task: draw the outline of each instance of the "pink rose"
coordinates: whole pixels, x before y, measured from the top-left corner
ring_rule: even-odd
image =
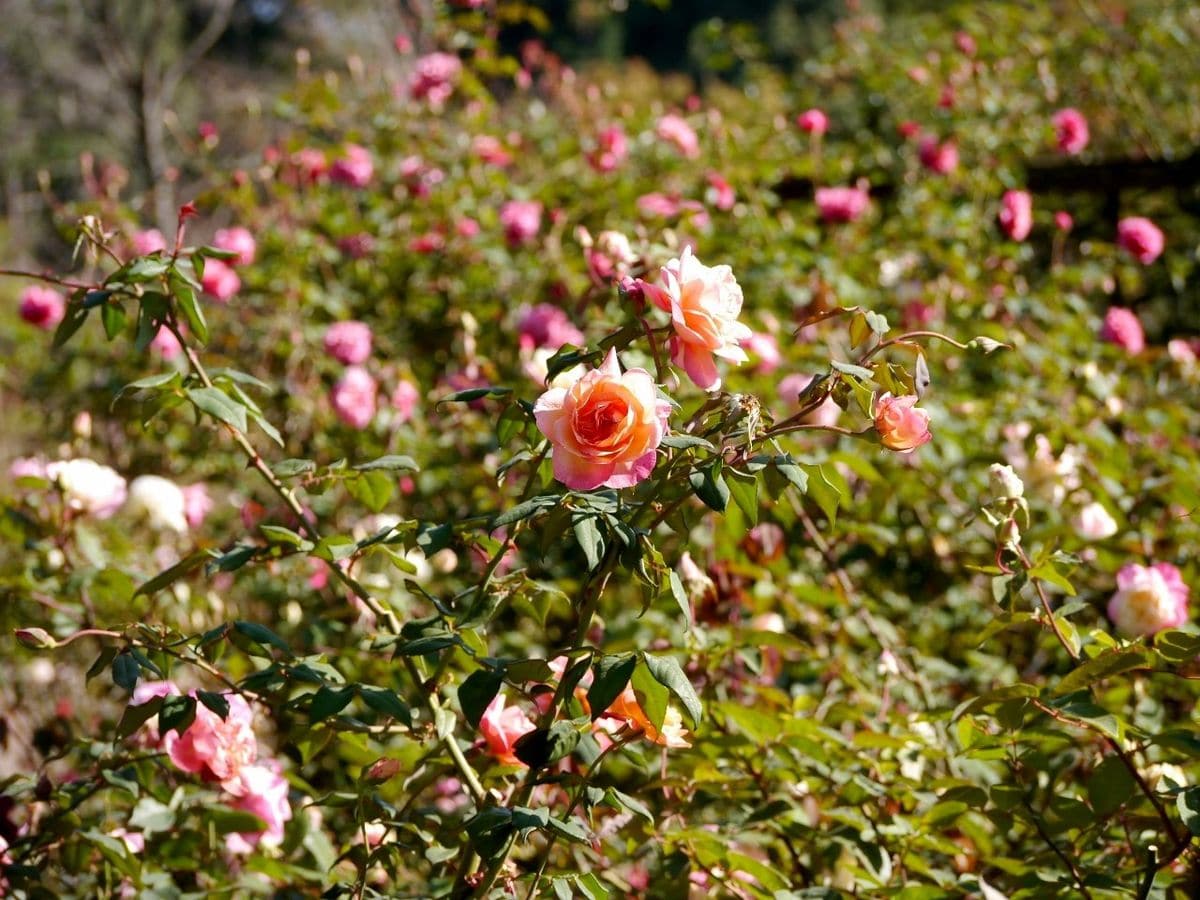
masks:
[[[234,693],[224,693],[230,709],[224,720],[202,703],[196,703],[195,719],[182,734],[172,731],[163,736],[161,745],[174,765],[184,772],[200,774],[205,779],[220,782],[227,788],[236,784],[244,768],[254,763],[257,756],[257,740],[252,727],[253,716],[250,707],[241,695]]]
[[[670,196],[657,192],[652,192],[638,198],[637,203],[638,208],[643,214],[672,218],[680,212],[681,206],[678,196]]]
[[[204,483],[196,483],[182,488],[184,503],[184,516],[189,528],[195,529],[200,526],[214,506],[213,502]]]
[[[241,768],[236,779],[224,786],[233,795],[232,808],[251,813],[264,821],[266,828],[260,832],[230,834],[227,838],[227,848],[234,853],[247,853],[260,844],[269,847],[279,846],[283,841],[285,823],[293,817],[288,797],[289,791],[288,783],[279,770],[278,764],[273,762],[268,764],[248,765]]]
[[[1136,314],[1128,309],[1120,307],[1112,307],[1107,312],[1099,335],[1103,340],[1121,347],[1132,355],[1142,352],[1146,346],[1143,328]]]
[[[926,410],[915,408],[918,398],[914,395],[894,397],[889,393],[885,393],[876,402],[876,407],[874,424],[884,446],[899,453],[909,453],[931,440],[932,435],[929,430],[930,415]]]
[[[631,487],[649,476],[656,462],[656,450],[667,431],[670,403],[659,399],[652,375],[638,367],[621,373],[615,349],[611,349],[601,366],[575,379],[567,386],[552,387],[539,397],[533,410],[539,428],[553,444],[553,476],[573,490],[589,490],[601,486],[616,488]]]
[[[1086,119],[1081,112],[1073,108],[1064,108],[1055,113],[1052,120],[1056,131],[1056,138],[1058,147],[1061,152],[1068,155],[1077,155],[1085,149],[1089,142],[1089,127]]]
[[[1116,576],[1118,589],[1108,603],[1107,614],[1120,631],[1128,636],[1150,636],[1164,629],[1180,627],[1188,621],[1189,588],[1182,581],[1179,569],[1168,563],[1156,563],[1148,567],[1130,563],[1121,568]]]
[[[755,370],[758,374],[769,374],[778,368],[782,361],[782,357],[775,337],[771,334],[764,332],[754,332],[743,342],[743,346],[748,352],[751,357],[756,357],[758,361]]]
[[[1117,522],[1102,504],[1098,502],[1093,502],[1081,508],[1072,523],[1079,536],[1085,540],[1094,541],[1107,539],[1117,533],[1119,527]]]
[[[613,171],[623,163],[628,155],[628,146],[625,132],[618,126],[614,125],[605,128],[597,135],[596,146],[588,156],[589,163],[599,172],[605,173]]]
[[[170,360],[179,355],[183,348],[179,340],[171,330],[161,325],[151,342],[150,347],[161,355],[164,360]]]
[[[498,138],[488,135],[477,135],[472,142],[472,151],[476,157],[487,164],[503,168],[509,165],[512,161],[512,157]]]
[[[794,412],[799,410],[798,399],[816,376],[794,373],[785,377],[779,384],[779,394],[786,403],[789,411]],[[803,423],[826,427],[835,425],[842,411],[835,401],[827,395],[822,403],[804,417]]]
[[[11,479],[17,479],[26,477],[44,479],[48,478],[46,461],[40,457],[23,457],[14,459],[10,466],[8,474]]]
[[[815,201],[823,221],[830,223],[846,223],[855,221],[867,210],[870,200],[866,189],[859,187],[841,187],[818,187],[815,192]]]
[[[205,261],[201,284],[204,291],[220,303],[226,303],[241,289],[241,280],[235,271],[223,261],[216,259],[209,259]]]
[[[327,157],[324,151],[314,148],[303,148],[294,153],[289,160],[301,184],[313,184],[323,179],[329,173],[329,165]]]
[[[520,737],[536,729],[536,725],[521,707],[513,706],[506,706],[506,698],[499,693],[489,704],[481,718],[479,728],[485,739],[488,751],[505,765],[525,765],[515,756],[515,744]]]
[[[450,98],[462,70],[461,60],[456,55],[440,52],[435,52],[424,56],[417,60],[415,68],[409,82],[409,94],[415,100],[427,100],[432,107],[439,108]]]
[[[968,32],[962,31],[958,31],[955,36],[955,46],[966,56],[971,57],[975,56],[977,49],[977,45],[975,39]]]
[[[1028,192],[1020,190],[1009,190],[1004,193],[1002,200],[1002,206],[998,216],[1001,227],[1009,238],[1015,241],[1024,241],[1030,232],[1033,224],[1032,205],[1032,197]]]
[[[397,424],[404,424],[413,418],[420,396],[418,388],[410,382],[402,379],[398,381],[390,396],[390,402],[396,413],[395,420]]]
[[[919,143],[919,157],[922,164],[928,169],[939,174],[947,174],[955,170],[960,162],[956,144],[951,139],[941,143],[934,136],[927,136]]]
[[[565,312],[552,304],[542,303],[524,311],[518,323],[519,338],[522,344],[528,344],[534,347],[543,347],[556,350],[566,344],[581,346],[585,343],[584,335],[573,325]]]
[[[1125,217],[1118,222],[1118,244],[1145,266],[1155,261],[1163,251],[1165,243],[1163,232],[1148,218],[1140,217]]]
[[[130,241],[136,254],[140,256],[167,250],[167,245],[164,236],[158,229],[148,229],[135,232]]]
[[[698,137],[696,133],[684,118],[674,113],[670,113],[660,118],[656,127],[656,134],[662,140],[673,144],[684,157],[691,158],[698,157],[700,150]]]
[[[1054,216],[1054,221],[1057,229],[1065,233],[1071,231],[1074,225],[1073,218],[1067,211],[1057,211]]]
[[[480,230],[479,224],[475,219],[468,217],[463,217],[456,221],[455,226],[455,231],[460,237],[467,238],[472,238],[478,235]]]
[[[408,247],[410,251],[425,255],[434,253],[443,249],[445,245],[445,236],[437,231],[431,231],[416,236],[409,242]]]
[[[41,329],[48,330],[55,328],[65,315],[66,301],[62,294],[53,289],[39,285],[31,285],[22,292],[20,300],[19,313],[23,320]]]
[[[710,187],[705,200],[724,212],[732,209],[736,201],[736,195],[732,185],[716,172],[709,172],[706,177]]]
[[[1173,338],[1167,342],[1167,352],[1170,359],[1183,366],[1190,366],[1196,363],[1200,349],[1200,339]]]
[[[801,130],[816,137],[820,137],[827,132],[829,123],[827,115],[821,109],[813,108],[804,112],[797,117],[796,123]]]
[[[348,365],[358,365],[367,360],[371,354],[373,337],[371,328],[363,322],[353,320],[334,323],[326,330],[323,343],[325,351],[342,363]]]
[[[366,370],[357,366],[349,366],[331,390],[331,403],[338,418],[347,425],[360,430],[366,428],[372,421],[376,412],[376,402],[377,388],[376,382]]]
[[[540,229],[543,208],[541,202],[513,200],[507,202],[501,207],[499,218],[509,245],[515,247],[528,242],[537,236]]]
[[[232,265],[250,265],[255,261],[257,244],[249,230],[243,227],[238,226],[225,229],[221,229],[216,232],[213,239],[213,246],[226,251],[237,253],[237,257],[232,261]]]
[[[364,188],[370,183],[374,172],[374,166],[370,152],[365,148],[356,144],[347,144],[343,156],[335,160],[330,169],[330,179],[336,182],[357,188]]]
[[[751,330],[737,321],[743,302],[742,291],[728,265],[709,267],[699,262],[687,247],[678,259],[671,260],[661,271],[661,286],[642,284],[646,295],[660,308],[670,312],[675,332],[670,341],[672,362],[684,369],[698,387],[712,392],[720,388],[721,380],[715,361],[716,356],[739,364],[748,360],[747,353],[738,345],[752,336]]]

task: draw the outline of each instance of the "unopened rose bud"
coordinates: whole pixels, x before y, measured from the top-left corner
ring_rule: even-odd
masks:
[[[73,422],[73,430],[76,436],[82,439],[87,439],[91,437],[92,433],[92,419],[90,413],[83,411],[77,414]]]
[[[1013,500],[1022,499],[1024,492],[1024,485],[1022,480],[1015,472],[1011,466],[995,463],[990,467],[989,471],[998,500]]]
[[[22,645],[31,649],[51,649],[57,646],[57,641],[47,632],[43,629],[35,627],[16,629],[15,636]]]
[[[389,780],[399,772],[401,765],[399,760],[387,758],[383,758],[371,765],[367,772],[367,777],[370,781],[377,782],[381,782]]]
[[[1000,540],[1005,544],[1019,545],[1021,537],[1019,529],[1015,520],[1010,518],[1003,523],[1000,528],[999,535]]]

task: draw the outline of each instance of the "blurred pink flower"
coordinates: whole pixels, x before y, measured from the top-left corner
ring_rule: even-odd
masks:
[[[325,332],[323,343],[324,350],[340,362],[347,365],[357,365],[367,360],[371,354],[373,337],[370,326],[362,322],[351,320],[331,324]]]
[[[643,214],[672,218],[680,212],[681,206],[679,198],[675,196],[670,196],[657,192],[653,192],[640,196],[637,201],[638,208]]]
[[[865,188],[838,186],[817,188],[815,192],[815,201],[823,221],[830,223],[846,223],[859,219],[869,206],[870,200],[868,192]]]
[[[1142,264],[1147,265],[1155,261],[1164,249],[1165,241],[1163,233],[1150,219],[1143,217],[1125,217],[1118,222],[1118,244]]]
[[[709,172],[706,177],[710,187],[707,198],[708,202],[722,211],[728,211],[735,205],[736,195],[732,186],[718,172]]]
[[[583,346],[585,342],[584,334],[574,326],[565,312],[552,304],[542,303],[523,311],[518,322],[518,329],[520,340],[523,345],[527,343],[535,347],[544,347],[556,350],[566,344]]]
[[[781,397],[786,402],[789,415],[799,410],[798,398],[816,376],[794,373],[785,377],[780,381],[778,389]],[[825,427],[836,424],[837,420],[841,413],[841,409],[833,399],[827,396],[820,405],[805,416],[803,423]]]
[[[159,353],[164,360],[171,360],[180,354],[183,348],[175,334],[165,326],[161,326],[150,343],[151,348]]]
[[[16,479],[25,477],[40,478],[48,478],[46,461],[40,457],[22,457],[13,460],[8,471],[10,479]]]
[[[184,514],[188,527],[194,529],[200,526],[214,506],[206,485],[202,482],[181,487],[184,501]]]
[[[413,418],[418,403],[420,399],[420,393],[417,387],[409,381],[401,379],[396,384],[390,396],[390,403],[396,413],[394,421],[398,424],[405,424]]]
[[[902,310],[902,324],[906,330],[915,330],[923,328],[934,322],[938,316],[937,308],[919,299],[907,301]]]
[[[360,430],[368,427],[374,418],[376,411],[377,384],[366,370],[358,366],[349,366],[331,390],[331,402],[335,413],[342,422],[349,426]]]
[[[1054,221],[1057,229],[1065,233],[1071,231],[1074,224],[1073,218],[1067,211],[1057,211],[1054,215]]]
[[[1061,152],[1068,155],[1076,155],[1082,152],[1088,144],[1090,138],[1088,122],[1079,110],[1072,108],[1064,108],[1055,113],[1052,121],[1056,131],[1056,138],[1058,147]]]
[[[1008,237],[1016,242],[1024,241],[1032,229],[1033,222],[1032,197],[1028,192],[1021,190],[1009,190],[1004,193],[1000,212],[998,216],[1001,227]]]
[[[325,177],[329,170],[329,164],[325,152],[315,148],[303,148],[292,154],[290,161],[293,168],[302,184],[313,184]]]
[[[876,402],[875,419],[875,427],[884,446],[899,453],[909,453],[931,440],[932,436],[929,429],[930,416],[927,410],[916,408],[918,398],[914,395],[895,397],[888,393],[883,394]]]
[[[226,840],[228,850],[233,853],[248,853],[260,844],[269,847],[277,846],[283,842],[285,823],[293,817],[288,795],[289,784],[279,771],[278,763],[272,761],[264,764],[243,766],[235,779],[225,784],[225,788],[233,797],[231,807],[254,815],[263,820],[266,827],[262,832],[228,834]]]
[[[76,458],[68,460],[49,463],[46,467],[46,477],[57,484],[68,507],[99,519],[109,519],[125,502],[127,495],[127,481],[113,469],[86,458]]]
[[[936,137],[930,135],[923,138],[919,145],[919,157],[922,165],[931,171],[940,174],[948,174],[956,169],[959,163],[959,156],[957,146],[952,139],[940,143]]]
[[[257,757],[257,741],[252,726],[253,714],[245,699],[239,694],[228,692],[223,695],[229,705],[228,715],[224,720],[202,703],[196,703],[195,718],[182,734],[172,731],[162,736],[162,746],[172,763],[182,771],[197,774],[206,779],[219,782],[228,789],[237,782],[244,768],[254,763]]]
[[[250,265],[255,261],[257,245],[254,238],[248,229],[239,226],[218,230],[213,237],[213,245],[219,249],[237,253],[237,257],[231,261],[231,265]]]
[[[337,245],[340,252],[352,259],[362,259],[370,255],[374,249],[375,239],[371,234],[363,232],[357,234],[345,236],[338,240]]]
[[[975,56],[977,52],[977,45],[975,39],[968,32],[959,30],[954,37],[956,47],[966,56],[971,57]]]
[[[485,739],[488,752],[505,765],[525,765],[515,756],[515,744],[520,737],[536,729],[536,725],[521,707],[506,705],[506,697],[499,693],[486,708],[480,721],[479,728]]]
[[[203,290],[215,300],[221,303],[226,303],[241,289],[241,279],[233,269],[223,261],[216,259],[209,259],[205,261],[203,274],[200,280]]]
[[[25,288],[20,297],[19,314],[24,321],[44,330],[54,329],[65,316],[66,300],[62,294],[51,288],[40,285],[32,285]]]
[[[426,100],[435,108],[440,107],[450,98],[462,70],[461,60],[456,55],[440,52],[434,52],[418,59],[409,83],[409,93],[414,100]]]
[[[1117,591],[1110,600],[1107,609],[1108,616],[1122,633],[1128,636],[1148,636],[1168,628],[1178,628],[1188,622],[1189,589],[1183,582],[1179,570],[1170,563],[1155,563],[1148,567],[1130,563],[1121,568],[1117,575]]]
[[[588,159],[593,168],[602,173],[611,172],[620,166],[628,156],[628,146],[626,136],[620,126],[612,125],[601,130],[596,139],[596,146],[589,155]]]
[[[1140,354],[1145,348],[1144,330],[1136,314],[1128,309],[1120,307],[1111,307],[1107,312],[1099,335],[1103,340],[1121,347],[1130,354]]]
[[[131,243],[136,255],[146,255],[167,249],[166,241],[162,233],[157,229],[138,230],[132,236]]]
[[[505,203],[501,208],[499,218],[509,245],[514,247],[526,243],[536,237],[540,229],[543,208],[541,203],[534,201],[511,200]]]
[[[827,115],[821,110],[817,108],[812,108],[800,114],[796,119],[796,123],[801,130],[819,138],[827,132],[829,123]]]
[[[656,127],[656,134],[662,140],[673,144],[682,155],[688,158],[694,158],[698,156],[700,151],[698,135],[684,118],[674,113],[669,113],[660,118]]]
[[[456,233],[460,236],[466,238],[472,238],[478,235],[480,230],[479,224],[475,219],[468,217],[462,217],[456,221],[455,226]]]
[[[472,151],[476,157],[487,164],[499,167],[507,167],[512,161],[512,157],[498,138],[488,135],[477,135],[472,142]]]
[[[782,358],[775,336],[765,332],[753,332],[742,344],[752,358],[757,358],[757,364],[754,370],[761,374],[768,374],[776,370],[781,363]]]
[[[445,237],[440,231],[429,231],[414,237],[409,241],[408,249],[415,253],[426,255],[441,251],[445,246]]]
[[[329,172],[331,180],[356,188],[365,188],[370,182],[374,173],[374,166],[370,152],[366,148],[356,144],[347,144],[341,157],[334,160]]]

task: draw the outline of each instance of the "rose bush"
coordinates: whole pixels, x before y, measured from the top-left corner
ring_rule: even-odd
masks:
[[[1188,615],[1197,538],[1195,310],[1179,300],[1197,280],[1195,211],[1172,190],[1128,184],[1115,201],[1039,181],[1038,166],[1092,164],[1127,151],[1129,128],[1166,159],[1196,142],[1194,83],[1159,77],[1200,25],[1182,8],[1141,4],[1125,20],[989,7],[950,32],[936,16],[848,17],[797,83],[753,67],[743,88],[715,84],[701,96],[641,70],[570,72],[542,47],[504,58],[483,11],[455,8],[430,33],[442,49],[346,75],[305,69],[246,158],[194,163],[195,197],[169,236],[151,233],[135,198],[103,193],[61,210],[65,248],[51,269],[10,264],[10,477],[5,493],[4,623],[14,634],[4,688],[7,747],[0,820],[4,891],[36,897],[242,892],[383,896],[1188,896],[1199,824],[1193,674],[1200,641]],[[1086,73],[1109,67],[1128,77],[1093,84]]]

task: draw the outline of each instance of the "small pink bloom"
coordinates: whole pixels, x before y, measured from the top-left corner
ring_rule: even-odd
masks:
[[[521,707],[507,706],[505,696],[499,693],[489,704],[481,718],[479,728],[485,739],[488,751],[505,765],[525,765],[515,756],[515,744],[520,737],[536,729],[536,725]]]
[[[285,824],[292,818],[288,783],[279,770],[279,764],[272,762],[266,764],[248,765],[241,768],[236,779],[226,784],[226,789],[233,797],[231,806],[235,809],[251,813],[263,821],[266,827],[260,832],[230,834],[227,838],[227,846],[232,853],[247,853],[260,844],[269,847],[279,846],[283,841]]]
[[[805,391],[816,376],[794,373],[785,377],[779,384],[779,394],[786,403],[789,412],[799,411],[798,397]],[[817,407],[805,416],[803,423],[826,427],[836,424],[842,410],[832,398],[827,396]]]
[[[707,201],[720,210],[725,211],[732,209],[735,204],[736,196],[734,189],[721,175],[715,172],[709,172],[706,177],[710,186]]]
[[[975,56],[977,49],[977,45],[975,40],[968,32],[962,31],[958,31],[955,35],[955,43],[957,48],[966,56],[971,57]]]
[[[897,131],[900,136],[906,140],[916,137],[920,131],[920,124],[911,120],[903,120],[897,126]]]
[[[412,419],[420,398],[420,394],[418,388],[410,382],[402,379],[398,381],[390,396],[390,402],[396,413],[395,420],[398,424],[404,424]]]
[[[368,427],[374,418],[376,411],[377,384],[366,370],[358,366],[349,366],[331,390],[331,403],[338,418],[347,425],[360,430]]]
[[[583,334],[573,325],[565,312],[552,304],[542,303],[524,311],[518,323],[518,332],[522,344],[528,343],[535,347],[544,347],[556,350],[566,344],[581,346],[586,342]]]
[[[66,301],[62,294],[53,289],[39,285],[31,285],[22,292],[20,300],[19,313],[23,320],[41,329],[48,330],[55,328],[65,315]]]
[[[331,180],[356,188],[364,188],[370,183],[374,172],[374,166],[370,152],[365,148],[356,144],[349,144],[345,146],[344,154],[333,162],[329,172]]]
[[[498,138],[488,135],[478,135],[473,139],[472,148],[474,155],[487,164],[502,168],[508,166],[512,161],[512,157]]]
[[[1057,229],[1065,233],[1070,232],[1074,224],[1073,218],[1067,211],[1057,211],[1054,216],[1054,221]]]
[[[211,146],[215,144],[219,139],[219,130],[215,123],[208,121],[201,121],[197,127],[197,131],[198,135],[202,141]]]
[[[657,192],[652,192],[638,198],[637,203],[639,211],[648,215],[672,218],[679,214],[681,206],[678,196],[670,196]]]
[[[694,158],[698,156],[700,151],[698,135],[684,118],[674,113],[669,113],[660,118],[656,127],[656,134],[662,140],[673,144],[682,155],[688,158]]]
[[[440,108],[450,97],[461,74],[462,66],[461,60],[456,55],[440,52],[434,52],[418,59],[409,83],[409,94],[415,100],[426,100],[434,108]]]
[[[10,464],[9,477],[15,479],[27,477],[44,479],[48,478],[46,461],[40,457],[22,457],[16,459]]]
[[[130,241],[136,254],[140,256],[167,250],[167,245],[164,236],[158,229],[148,229],[135,232]]]
[[[340,252],[352,259],[363,259],[370,255],[374,249],[375,239],[371,234],[364,232],[339,238],[337,245]]]
[[[946,109],[951,109],[955,106],[956,100],[956,92],[953,85],[945,85],[940,92],[938,103],[939,108]]]
[[[1111,307],[1107,312],[1099,335],[1103,340],[1121,347],[1132,355],[1140,354],[1145,348],[1144,330],[1136,314],[1128,309],[1120,307]]]
[[[619,126],[613,125],[605,128],[597,135],[596,146],[589,155],[588,159],[593,168],[600,172],[605,173],[613,171],[623,163],[628,155],[628,146],[625,133]]]
[[[237,257],[231,261],[232,265],[250,265],[255,261],[257,245],[254,238],[248,229],[238,226],[219,230],[214,234],[213,245],[219,249],[237,253]]]
[[[959,163],[959,156],[956,144],[951,139],[940,143],[935,136],[927,136],[919,143],[919,157],[922,164],[929,170],[939,174],[948,174],[956,169]]]
[[[1200,347],[1200,340],[1192,339],[1176,338],[1168,341],[1167,350],[1169,358],[1175,362],[1185,366],[1189,366],[1196,363],[1198,358],[1197,352]]]
[[[540,229],[543,208],[541,202],[513,200],[507,202],[501,207],[499,218],[509,245],[515,247],[528,242],[537,236]]]
[[[827,133],[829,122],[827,115],[821,109],[813,108],[804,112],[797,117],[796,123],[801,130],[817,138]]]
[[[765,332],[754,332],[741,344],[748,352],[751,357],[758,360],[755,371],[761,374],[768,374],[776,370],[781,363],[782,358],[775,336]]]
[[[170,360],[179,355],[183,348],[175,334],[165,326],[161,326],[149,346],[161,355],[164,360]]]
[[[631,487],[649,476],[656,462],[656,450],[667,431],[670,403],[659,399],[652,376],[640,367],[621,372],[615,350],[611,350],[601,366],[573,379],[568,386],[552,387],[539,397],[533,409],[537,424],[553,445],[554,477],[574,490],[589,490],[601,486],[616,488]]]
[[[468,217],[463,217],[456,221],[455,226],[456,233],[461,237],[468,238],[472,238],[478,235],[480,230],[479,224],[475,219]]]
[[[1118,244],[1145,266],[1155,261],[1164,249],[1165,241],[1163,233],[1150,219],[1142,217],[1125,217],[1118,222]]]
[[[1028,192],[1020,190],[1009,190],[1003,195],[1001,209],[998,216],[1001,227],[1010,239],[1020,242],[1025,240],[1033,226],[1032,197]]]
[[[874,424],[884,446],[899,453],[909,453],[931,440],[932,436],[929,429],[930,415],[926,410],[915,408],[918,398],[914,395],[894,397],[889,393],[885,393],[876,402],[875,420]]]
[[[917,330],[927,327],[939,317],[937,308],[919,299],[907,301],[902,310],[902,322],[906,330]]]
[[[1183,583],[1179,569],[1168,563],[1156,563],[1148,567],[1135,564],[1126,564],[1117,574],[1117,591],[1110,600],[1107,609],[1108,615],[1120,631],[1128,636],[1148,636],[1169,628],[1178,628],[1188,621],[1189,588]]]
[[[188,527],[194,529],[200,526],[214,506],[205,484],[201,482],[186,486],[181,489],[184,501],[184,514]]]
[[[219,303],[226,303],[241,289],[241,279],[233,269],[223,261],[216,259],[207,259],[205,263],[201,283],[203,290]]]
[[[1064,108],[1055,113],[1053,120],[1053,124],[1056,130],[1056,138],[1058,147],[1061,152],[1068,155],[1076,155],[1082,152],[1088,144],[1090,138],[1088,122],[1079,110],[1072,108]]]
[[[426,255],[441,251],[445,246],[445,236],[437,231],[430,231],[414,237],[408,244],[409,250],[415,253]]]
[[[406,55],[412,52],[413,48],[413,44],[411,39],[406,33],[398,33],[393,40],[393,45],[397,53],[401,55]]]
[[[870,201],[868,191],[861,187],[839,187],[818,187],[815,192],[815,201],[823,221],[830,223],[846,223],[855,221],[862,216],[869,206]]]
[[[298,176],[301,183],[308,184],[316,183],[325,177],[329,171],[329,165],[327,157],[324,151],[314,148],[303,148],[294,153],[291,157],[291,164]]]
[[[162,745],[169,758],[176,767],[185,772],[199,774],[204,778],[222,783],[227,789],[236,784],[244,768],[254,763],[257,756],[257,740],[252,727],[253,714],[245,699],[237,693],[227,693],[223,694],[229,705],[229,712],[224,720],[202,703],[196,703],[195,719],[181,735],[174,730],[162,736]]]
[[[371,328],[363,322],[350,320],[332,324],[326,331],[323,343],[325,351],[342,363],[348,365],[358,365],[367,360],[371,354],[373,337]]]

